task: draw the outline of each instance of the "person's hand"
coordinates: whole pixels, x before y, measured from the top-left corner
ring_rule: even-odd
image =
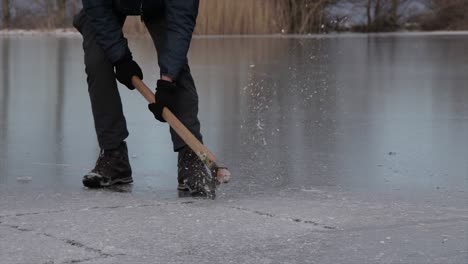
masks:
[[[133,60],[131,59],[127,59],[125,60],[120,62],[116,64],[115,68],[116,70],[116,76],[117,80],[131,90],[134,90],[135,88],[132,83],[132,76],[136,76],[143,80],[143,74],[141,69],[137,63]]]
[[[149,110],[153,113],[156,119],[162,122],[166,122],[162,116],[163,109],[166,107],[173,112],[176,112],[176,91],[177,87],[174,83],[164,80],[159,80],[157,83],[156,93],[155,94],[156,102],[148,105]]]

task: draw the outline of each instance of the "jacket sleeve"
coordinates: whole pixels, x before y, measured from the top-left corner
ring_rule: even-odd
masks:
[[[121,60],[125,59],[132,58],[131,52],[128,47],[127,39],[123,36],[122,27],[123,21],[119,21],[119,18],[113,13],[113,0],[82,0],[83,5],[83,9],[96,33],[97,44],[103,49],[108,59],[114,64]]]
[[[197,15],[198,17],[199,0],[165,0],[166,10],[167,33],[166,38],[165,48],[159,63],[161,73],[170,77],[176,79],[183,66],[187,63],[187,55],[196,23]]]

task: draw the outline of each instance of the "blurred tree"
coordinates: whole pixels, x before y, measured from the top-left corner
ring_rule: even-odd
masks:
[[[367,22],[365,26],[358,26],[356,29],[359,31],[365,31],[369,32],[380,31],[392,31],[401,28],[401,19],[405,9],[412,0],[340,0],[342,1],[351,3],[355,5],[359,9],[363,7],[365,11],[366,21]]]
[[[367,28],[370,28],[372,24],[372,13],[371,8],[372,4],[372,0],[367,0],[366,7],[367,24]]]
[[[9,28],[10,26],[10,0],[2,0],[2,8],[3,26],[5,28]]]
[[[425,30],[468,30],[468,0],[430,0],[430,12],[427,14],[422,16],[418,19],[422,24],[422,28]]]
[[[56,0],[57,12],[57,21],[56,26],[62,28],[66,26],[66,4],[67,0]]]

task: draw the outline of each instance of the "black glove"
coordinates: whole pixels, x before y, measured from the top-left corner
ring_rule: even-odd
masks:
[[[148,106],[149,110],[153,113],[156,119],[162,122],[166,122],[162,116],[163,107],[167,107],[172,112],[176,112],[176,90],[177,88],[175,84],[168,81],[162,80],[157,81],[157,86],[155,95],[156,99],[156,103],[150,104]]]
[[[128,89],[133,90],[135,89],[131,81],[133,76],[136,76],[143,80],[143,74],[141,69],[137,63],[133,60],[131,59],[127,59],[117,63],[115,67],[116,71],[116,77],[119,82],[125,85]]]

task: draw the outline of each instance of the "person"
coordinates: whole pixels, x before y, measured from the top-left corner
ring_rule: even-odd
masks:
[[[201,142],[200,123],[198,117],[198,96],[188,63],[187,56],[195,26],[198,13],[199,0],[82,0],[83,8],[74,18],[73,24],[83,36],[84,62],[96,133],[101,150],[94,168],[83,177],[83,185],[89,188],[107,187],[116,184],[128,184],[133,182],[127,147],[125,140],[129,135],[116,80],[131,90],[135,89],[131,80],[134,75],[143,80],[142,70],[133,58],[122,29],[127,16],[140,16],[150,34],[156,48],[160,74],[155,94],[157,102],[148,106],[158,121],[165,122],[162,116],[162,109],[167,106]],[[202,163],[178,135],[171,129],[171,134],[174,151],[178,152],[178,190],[194,193],[204,192],[203,179],[209,177]]]

